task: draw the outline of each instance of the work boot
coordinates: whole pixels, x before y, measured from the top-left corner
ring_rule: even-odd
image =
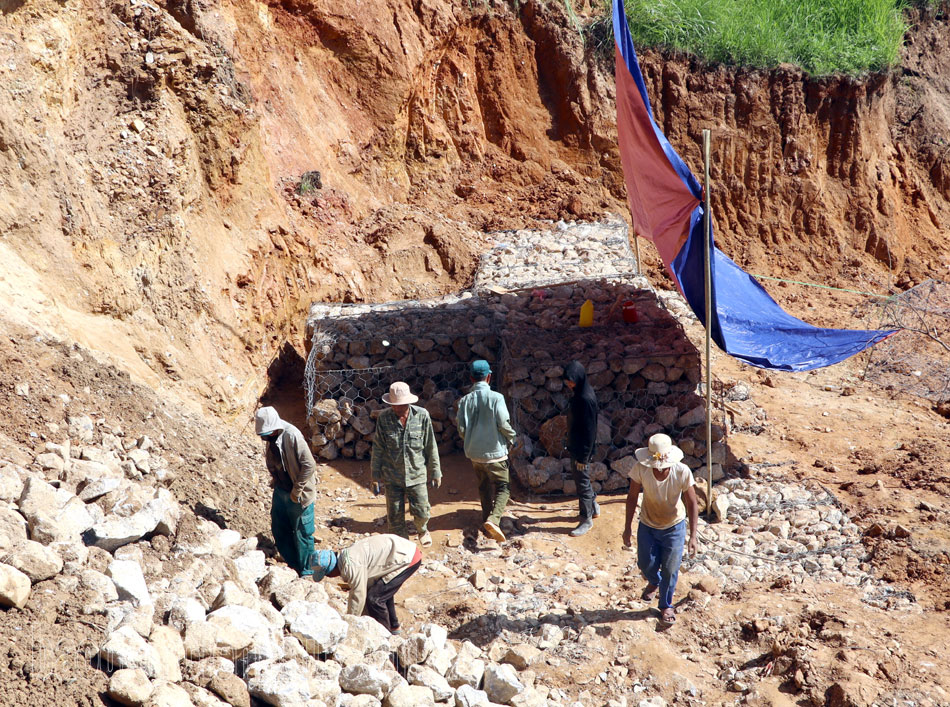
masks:
[[[498,542],[505,542],[506,538],[499,526],[490,521],[486,521],[482,527],[486,534],[494,540]]]
[[[588,532],[593,527],[593,523],[591,519],[584,519],[576,528],[570,531],[570,535],[574,537],[582,536]]]

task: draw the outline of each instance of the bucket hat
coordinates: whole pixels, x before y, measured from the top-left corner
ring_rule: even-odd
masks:
[[[684,452],[672,442],[671,438],[667,434],[658,433],[649,438],[647,447],[635,449],[635,455],[638,461],[645,466],[657,469],[662,469],[670,467],[684,458]]]
[[[337,558],[334,552],[327,550],[320,550],[311,554],[310,561],[313,572],[312,576],[314,581],[320,581],[336,567],[337,563]]]
[[[410,388],[406,382],[398,381],[391,384],[390,388],[388,393],[382,396],[382,401],[387,404],[392,405],[402,405],[414,403],[418,401],[418,397],[410,392]]]

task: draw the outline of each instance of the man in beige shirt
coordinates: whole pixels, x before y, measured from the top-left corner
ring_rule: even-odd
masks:
[[[637,537],[638,566],[648,583],[641,596],[647,602],[658,596],[662,622],[670,624],[676,620],[672,600],[682,559],[688,510],[690,536],[688,546],[690,556],[695,555],[697,543],[698,506],[691,469],[681,462],[683,453],[666,434],[655,434],[648,440],[648,447],[635,450],[637,461],[630,473],[630,484],[626,504],[626,515],[622,541],[625,547],[631,547],[631,526],[641,491],[644,497]]]
[[[394,534],[380,534],[361,539],[349,547],[338,552],[321,550],[313,554],[311,560],[314,581],[320,581],[324,576],[341,577],[349,587],[347,613],[353,615],[369,615],[394,634],[400,631],[394,604],[394,596],[401,586],[421,565],[421,552],[413,542]]]

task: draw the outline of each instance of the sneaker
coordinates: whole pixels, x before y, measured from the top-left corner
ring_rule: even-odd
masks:
[[[595,502],[594,500],[592,518],[597,519],[600,515],[600,508],[599,503]]]
[[[427,547],[432,545],[432,538],[429,532],[427,531],[419,536],[419,542],[423,547]]]
[[[506,538],[499,526],[487,520],[482,527],[485,532],[489,537],[498,542],[504,542]]]
[[[588,519],[583,521],[574,529],[570,533],[571,536],[576,537],[581,536],[587,533],[593,526],[592,520]]]

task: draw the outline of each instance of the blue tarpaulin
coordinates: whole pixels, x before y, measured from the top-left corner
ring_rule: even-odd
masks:
[[[699,183],[655,123],[621,0],[613,0],[618,122],[618,139],[632,220],[636,233],[654,242],[672,278],[701,322],[705,325],[705,261],[704,214]],[[757,367],[801,372],[840,362],[891,335],[894,331],[817,328],[786,313],[757,281],[718,249],[711,237],[712,320],[709,324],[712,339],[724,352]]]

